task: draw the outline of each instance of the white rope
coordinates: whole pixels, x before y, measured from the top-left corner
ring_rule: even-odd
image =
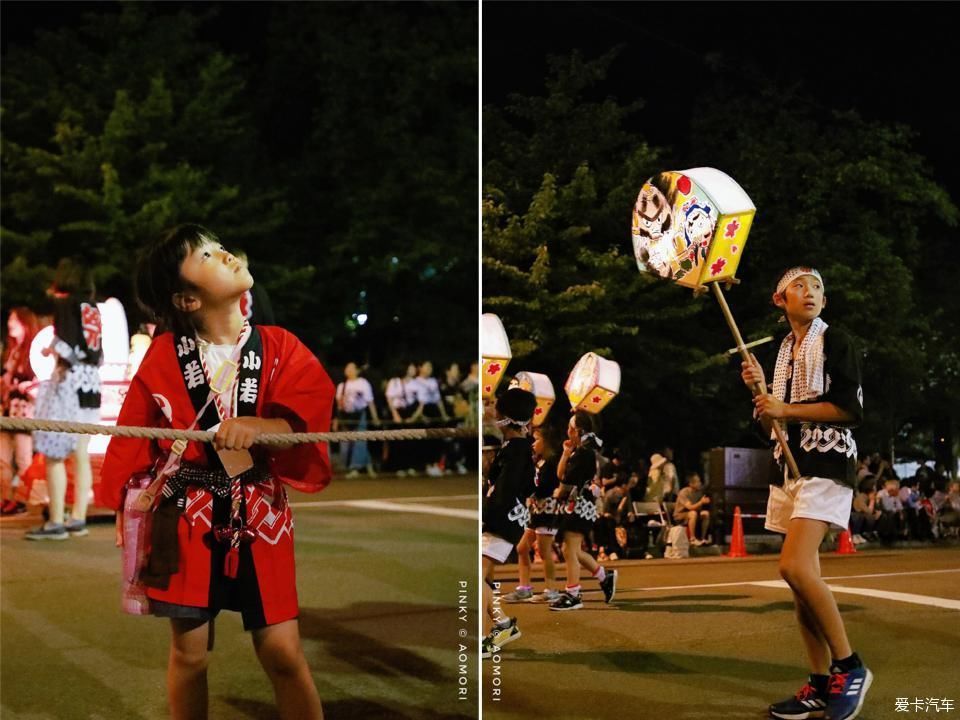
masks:
[[[106,426],[97,424],[37,419],[1,417],[0,430],[32,432],[36,431],[59,432],[89,435],[105,435],[129,438],[179,440],[211,442],[216,432],[195,430],[191,431],[161,428],[126,426]],[[269,433],[258,436],[254,443],[268,445],[295,444],[341,441],[356,441],[419,440],[477,436],[476,428],[409,428],[390,430],[324,432],[320,433]]]

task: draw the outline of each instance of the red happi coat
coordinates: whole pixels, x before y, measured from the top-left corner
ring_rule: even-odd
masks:
[[[298,616],[296,592],[291,510],[282,497],[282,482],[307,493],[321,490],[330,482],[331,470],[326,443],[297,445],[283,450],[256,445],[250,450],[258,464],[265,464],[276,482],[245,486],[247,523],[257,531],[257,539],[250,545],[266,623],[273,624]],[[262,347],[262,367],[256,407],[257,417],[285,419],[294,432],[323,432],[329,430],[335,386],[317,359],[294,335],[278,327],[258,326]],[[174,335],[166,333],[155,338],[129,388],[117,425],[187,429],[197,415],[178,363]],[[208,607],[212,572],[209,536],[212,520],[212,497],[206,489],[192,487],[187,490],[185,513],[178,520],[179,566],[166,589],[146,588],[150,599],[197,607]],[[109,444],[102,469],[101,492],[108,506],[122,510],[124,485],[133,474],[152,470],[173,442],[114,437]],[[190,442],[181,459],[186,463],[206,465],[209,459],[203,443]]]

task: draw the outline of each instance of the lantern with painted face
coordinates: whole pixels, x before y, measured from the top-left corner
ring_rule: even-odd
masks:
[[[537,428],[545,421],[555,401],[555,394],[553,385],[548,376],[538,373],[520,371],[510,383],[511,387],[515,386],[534,394],[537,403],[532,420],[532,425]]]
[[[639,269],[696,289],[709,282],[733,279],[755,214],[755,207],[743,189],[725,173],[712,168],[696,168],[680,172],[674,171],[663,172],[647,181],[641,189],[633,210],[632,235],[635,257]]]
[[[492,398],[512,356],[508,338],[500,318],[494,314],[487,313],[482,315],[482,364],[480,381],[481,385],[481,393],[484,398]]]
[[[590,413],[599,413],[619,392],[621,375],[619,363],[601,357],[592,352],[584,355],[575,366],[568,377],[564,387],[572,408],[576,410],[583,410]]]

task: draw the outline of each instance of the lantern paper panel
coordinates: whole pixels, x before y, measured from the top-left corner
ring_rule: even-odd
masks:
[[[555,394],[553,385],[548,376],[544,374],[520,371],[511,382],[511,387],[519,387],[534,394],[537,402],[532,421],[534,427],[540,426],[546,419],[555,401]]]
[[[500,318],[494,314],[486,313],[481,316],[482,344],[481,393],[484,398],[493,397],[512,356],[509,341]]]
[[[684,286],[697,287],[704,283],[734,278],[755,213],[754,204],[740,186],[726,174],[713,168],[695,168],[681,172],[673,171],[663,172],[647,181],[641,189],[633,210],[632,235],[635,256],[639,269],[675,281]]]
[[[565,384],[565,389],[572,408],[576,410],[582,410],[592,413],[598,413],[609,404],[619,392],[621,375],[619,364],[601,357],[593,353],[587,353],[578,362],[570,374]]]

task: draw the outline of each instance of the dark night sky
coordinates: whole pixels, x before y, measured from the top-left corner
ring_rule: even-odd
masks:
[[[566,54],[578,48],[590,59],[621,43],[625,46],[601,92],[627,102],[641,97],[646,103],[638,118],[642,133],[651,143],[683,149],[677,124],[690,122],[682,113],[684,95],[699,92],[698,83],[712,81],[706,65],[719,59],[726,81],[753,84],[747,67],[756,66],[768,77],[785,86],[799,83],[817,106],[842,110],[855,109],[868,119],[904,122],[919,134],[915,147],[927,157],[937,179],[949,189],[955,202],[960,202],[960,147],[952,118],[954,96],[949,83],[960,65],[960,45],[948,16],[952,3],[915,2],[911,3],[692,3],[688,2],[556,3],[485,3],[483,7],[483,104],[502,102],[510,92],[541,93],[547,54]]]
[[[682,148],[684,95],[699,92],[711,77],[706,64],[719,62],[726,81],[752,84],[749,66],[759,67],[766,76],[786,85],[799,84],[820,108],[855,109],[869,119],[905,122],[917,132],[916,148],[927,157],[937,179],[960,201],[960,145],[954,129],[951,80],[960,64],[960,45],[949,17],[951,2],[881,3],[756,3],[627,2],[613,3],[569,2],[484,2],[483,7],[483,104],[502,102],[510,92],[540,93],[548,54],[566,54],[575,48],[594,58],[617,44],[625,46],[601,92],[627,102],[641,97],[646,103],[637,120],[643,135],[654,144]],[[217,19],[207,25],[203,34],[226,50],[258,60],[270,4],[257,2],[210,3],[186,3],[195,13],[217,7]],[[6,1],[2,6],[3,45],[29,42],[35,29],[74,23],[91,7],[100,12],[118,7],[112,3]],[[177,12],[185,3],[157,3],[160,12]]]

